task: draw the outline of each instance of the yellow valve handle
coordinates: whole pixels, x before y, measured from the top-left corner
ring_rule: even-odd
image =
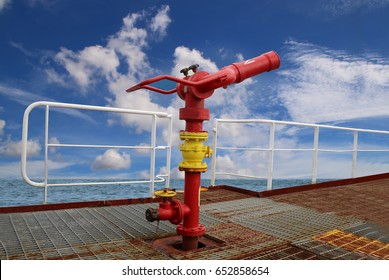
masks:
[[[161,190],[155,191],[154,195],[157,197],[172,197],[176,196],[176,192],[172,190],[166,189],[165,190]]]

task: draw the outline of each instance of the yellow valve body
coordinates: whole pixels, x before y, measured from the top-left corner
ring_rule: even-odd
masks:
[[[179,165],[179,170],[183,171],[200,172],[205,172],[207,169],[207,164],[204,162],[202,162],[204,158],[209,158],[212,153],[210,146],[203,145],[203,141],[206,141],[208,138],[208,132],[194,132],[180,131],[180,139],[185,142],[180,145],[180,151],[182,152],[183,160]]]

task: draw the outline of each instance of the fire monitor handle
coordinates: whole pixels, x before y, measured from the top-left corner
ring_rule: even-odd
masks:
[[[256,57],[245,61],[232,64],[223,68],[219,71],[213,74],[204,75],[199,81],[191,81],[191,77],[187,77],[184,79],[168,75],[161,75],[143,81],[127,89],[126,92],[132,92],[141,89],[146,89],[165,94],[170,94],[176,92],[178,88],[174,88],[169,90],[165,90],[151,86],[150,84],[163,80],[168,80],[196,88],[197,91],[202,92],[209,92],[221,87],[226,87],[231,84],[235,83],[239,83],[246,79],[259,74],[277,69],[280,65],[280,59],[277,53],[273,51],[271,51]]]

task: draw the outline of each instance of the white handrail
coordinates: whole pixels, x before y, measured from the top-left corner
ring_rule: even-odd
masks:
[[[272,189],[273,172],[274,162],[274,151],[313,151],[312,166],[312,183],[316,183],[317,177],[318,156],[319,152],[323,152],[344,153],[348,152],[353,154],[352,161],[352,177],[356,177],[357,156],[358,152],[389,152],[389,149],[358,149],[358,136],[360,132],[365,133],[384,134],[389,135],[389,131],[362,129],[325,125],[312,124],[287,121],[281,121],[262,119],[214,119],[213,132],[213,151],[211,165],[211,185],[215,185],[216,175],[225,175],[261,179],[267,179],[267,188],[268,190]],[[269,151],[268,172],[267,177],[221,172],[216,172],[217,163],[216,165],[217,151],[220,150],[238,150],[261,151]],[[218,127],[219,123],[229,123],[252,124],[257,123],[270,125],[269,140],[269,148],[243,147],[229,147],[217,146],[218,140]],[[309,127],[314,128],[313,148],[275,148],[275,129],[276,125],[285,125]],[[353,133],[353,149],[319,149],[319,132],[322,128],[354,132]]]
[[[28,106],[25,111],[23,119],[22,138],[21,165],[21,175],[25,182],[34,187],[44,187],[44,204],[47,200],[47,187],[52,186],[67,186],[100,185],[125,184],[129,184],[150,183],[150,196],[154,191],[154,183],[166,181],[166,187],[169,187],[170,181],[170,166],[172,137],[172,115],[168,113],[162,112],[148,111],[129,109],[97,106],[43,101],[38,101]],[[48,151],[49,147],[67,147],[90,148],[106,148],[129,149],[146,149],[151,150],[150,163],[150,179],[139,181],[123,181],[119,182],[115,181],[107,182],[59,183],[48,183]],[[120,113],[138,115],[152,116],[151,146],[128,146],[76,144],[60,144],[48,143],[49,127],[49,112],[51,107],[58,108],[99,111],[104,112]],[[45,153],[44,160],[44,182],[36,182],[30,179],[27,174],[27,153],[29,116],[31,111],[35,108],[41,106],[45,107],[45,145],[44,149]],[[156,146],[156,132],[157,126],[156,121],[156,117],[169,119],[169,132],[166,146]],[[156,150],[162,150],[166,150],[166,166],[167,174],[163,174],[155,175],[155,162]]]

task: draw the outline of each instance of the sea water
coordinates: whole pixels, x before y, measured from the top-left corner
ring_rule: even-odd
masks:
[[[52,186],[47,188],[47,203],[79,202],[84,201],[109,200],[121,199],[150,197],[150,183],[142,184],[97,185],[85,186]],[[27,205],[34,205],[43,204],[44,194],[44,188],[40,187],[33,187],[27,184],[23,180],[15,179],[0,179],[0,207]],[[267,180],[241,179],[217,179],[215,185],[227,185],[255,191],[262,191],[266,190]],[[312,182],[308,179],[275,179],[273,182],[273,189],[309,184]],[[184,181],[179,179],[172,179],[170,182],[170,188],[174,188],[178,190],[182,190],[184,185]],[[61,180],[57,179],[49,182],[53,184],[55,183],[92,182],[89,180]],[[165,183],[155,183],[154,189],[156,190],[165,188]],[[204,179],[200,182],[202,186],[210,186],[210,179]]]

